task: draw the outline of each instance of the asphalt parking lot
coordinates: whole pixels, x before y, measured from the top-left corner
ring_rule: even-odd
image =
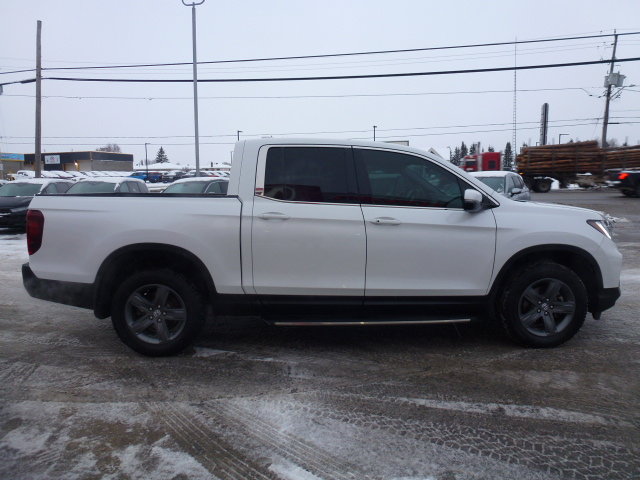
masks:
[[[483,325],[403,327],[321,327],[292,329],[268,327],[257,320],[225,318],[210,326],[195,347],[176,358],[144,358],[127,349],[117,338],[108,320],[96,320],[90,311],[31,299],[21,286],[20,265],[27,259],[24,233],[0,231],[0,478],[7,479],[149,479],[260,479],[309,480],[349,479],[442,480],[483,479],[640,479],[640,200],[607,190],[536,193],[533,200],[569,204],[603,211],[617,218],[615,239],[624,256],[621,299],[596,322],[590,316],[579,334],[567,344],[549,351],[518,348]]]

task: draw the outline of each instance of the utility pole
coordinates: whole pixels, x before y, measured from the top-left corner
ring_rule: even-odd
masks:
[[[34,161],[35,177],[40,179],[41,175],[41,105],[41,30],[42,22],[38,19],[37,24],[36,60],[36,109],[35,113],[36,117],[35,126],[35,140]]]
[[[197,62],[196,39],[196,6],[203,4],[205,0],[202,0],[198,2],[188,3],[182,0],[183,5],[192,7],[192,35],[193,57],[193,78],[194,100],[194,114],[195,136],[195,144],[196,176],[199,176],[200,171],[199,154],[199,138],[198,115],[198,103],[197,80]]]
[[[375,125],[373,125],[373,141],[376,141],[376,130],[377,126]]]
[[[240,141],[240,133],[244,132],[243,131],[237,130],[237,141]]]
[[[609,108],[612,86],[609,80],[607,80],[607,87],[605,109],[604,114],[602,134],[602,139],[601,143],[603,148],[607,148],[607,131],[609,116]],[[610,66],[609,74],[610,76],[613,72],[615,60],[615,56],[618,38],[618,34],[614,32],[614,42],[612,56]]]

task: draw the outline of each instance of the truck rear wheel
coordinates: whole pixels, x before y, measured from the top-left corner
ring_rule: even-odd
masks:
[[[588,300],[586,288],[576,273],[560,264],[549,262],[544,262],[531,265],[524,270],[516,272],[507,282],[507,286],[499,302],[499,311],[503,327],[508,336],[518,343],[526,346],[538,348],[553,347],[562,344],[574,336],[585,321]]]
[[[120,339],[128,346],[137,352],[149,356],[166,356],[178,353],[190,345],[203,326],[205,318],[205,307],[200,293],[185,277],[169,270],[150,270],[133,274],[118,287],[112,300],[112,323]]]

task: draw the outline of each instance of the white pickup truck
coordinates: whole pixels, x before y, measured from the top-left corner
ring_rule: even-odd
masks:
[[[23,266],[23,281],[28,293],[37,298],[93,309],[97,318],[111,317],[117,334],[130,347],[145,355],[173,355],[193,342],[210,307],[214,314],[257,314],[277,325],[465,322],[488,315],[499,320],[510,337],[526,346],[549,347],[567,341],[579,330],[589,311],[596,319],[620,297],[619,282],[622,258],[612,240],[606,220],[595,210],[508,200],[457,167],[418,149],[382,143],[308,139],[266,139],[237,142],[227,195],[157,194],[52,195],[33,198],[28,215],[27,236],[30,261]]]

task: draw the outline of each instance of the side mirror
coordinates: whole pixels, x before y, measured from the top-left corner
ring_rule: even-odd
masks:
[[[476,190],[472,189],[466,189],[464,192],[464,209],[469,212],[472,213],[480,211],[482,209],[482,205],[483,197],[481,193]]]
[[[517,187],[512,189],[510,195],[513,196],[519,194],[523,192],[523,189]]]

